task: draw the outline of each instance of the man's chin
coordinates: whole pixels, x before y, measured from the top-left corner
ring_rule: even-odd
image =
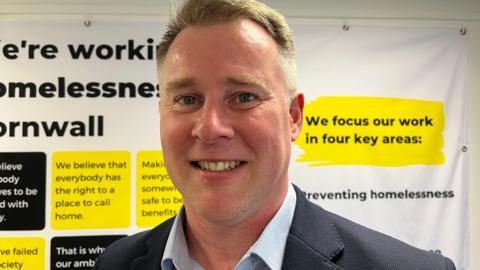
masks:
[[[239,199],[234,196],[220,196],[218,195],[213,197],[208,198],[204,198],[201,200],[196,200],[194,206],[190,210],[195,212],[195,214],[200,216],[204,219],[211,223],[218,224],[228,225],[232,225],[236,223],[242,222],[248,217],[248,213],[253,211],[248,211],[249,207],[247,207],[248,204]],[[185,207],[188,208],[187,204]]]

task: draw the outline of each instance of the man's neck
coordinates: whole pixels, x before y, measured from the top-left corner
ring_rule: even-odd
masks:
[[[271,204],[265,205],[249,218],[238,222],[226,223],[211,222],[208,220],[194,214],[187,213],[187,218],[184,227],[190,257],[206,269],[212,270],[221,269],[233,269],[249,249],[257,240],[266,226],[275,215],[281,206],[286,196],[286,190],[282,199],[277,202],[271,202]]]

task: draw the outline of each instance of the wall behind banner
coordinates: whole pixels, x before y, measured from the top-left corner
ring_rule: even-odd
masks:
[[[325,1],[272,1],[264,1],[277,8],[292,20],[313,20],[318,19],[328,22],[337,23],[346,19],[346,23],[376,23],[437,26],[463,26],[468,29],[469,65],[469,77],[468,86],[470,98],[470,134],[469,138],[470,180],[470,226],[471,230],[470,269],[480,269],[480,259],[477,255],[480,251],[479,226],[480,228],[480,199],[478,195],[480,191],[480,163],[480,145],[477,140],[480,136],[480,123],[475,116],[480,115],[480,77],[480,51],[480,4],[475,1],[457,1],[453,3],[433,1],[417,1],[407,4],[402,1],[345,1],[341,4]],[[167,15],[169,5],[162,1],[137,1],[133,7],[128,2],[117,1],[113,4],[106,2],[93,4],[89,1],[80,1],[73,5],[65,5],[63,1],[7,1],[3,0],[0,4],[0,20],[25,20],[36,18],[52,20],[59,19],[75,20],[82,22],[86,16],[93,21],[121,16],[123,20],[142,21],[149,20],[158,21],[158,15],[163,16]],[[59,245],[67,246],[69,243],[60,243]]]

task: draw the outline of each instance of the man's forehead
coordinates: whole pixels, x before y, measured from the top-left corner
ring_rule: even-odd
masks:
[[[190,26],[181,31],[173,42],[159,71],[160,79],[164,89],[173,89],[191,86],[199,83],[197,75],[207,68],[219,69],[215,72],[227,72],[220,76],[223,83],[253,85],[267,88],[261,82],[261,78],[256,78],[249,67],[254,67],[264,66],[268,59],[275,59],[278,52],[276,44],[266,31],[255,22],[249,19],[242,18],[233,22],[201,26]],[[230,73],[225,70],[227,66],[231,67],[236,66],[235,71]]]

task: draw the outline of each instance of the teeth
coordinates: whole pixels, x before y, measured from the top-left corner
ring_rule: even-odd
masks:
[[[200,167],[204,170],[213,171],[224,171],[233,169],[239,166],[241,162],[239,161],[227,161],[213,162],[203,161],[199,161],[198,163]]]

